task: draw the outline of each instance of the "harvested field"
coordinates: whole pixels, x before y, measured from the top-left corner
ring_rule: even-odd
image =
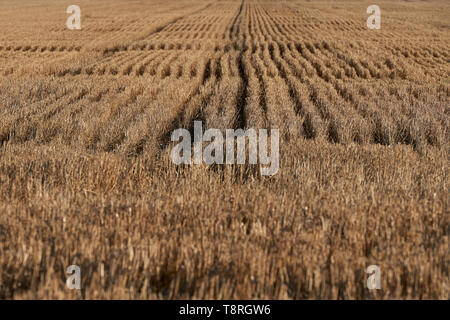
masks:
[[[368,1],[164,0],[133,1],[117,0],[78,1],[82,14],[82,30],[66,29],[68,1],[46,0],[0,1],[0,214],[0,299],[449,299],[449,235],[450,3],[444,0],[418,1],[377,1],[382,13],[381,30],[369,30],[366,25]],[[172,131],[178,128],[192,129],[195,120],[201,120],[205,129],[280,129],[280,169],[271,177],[261,176],[258,165],[174,165],[170,158]],[[66,289],[66,269],[70,264],[81,267],[82,291]],[[371,264],[381,267],[381,290],[367,290],[365,269]]]

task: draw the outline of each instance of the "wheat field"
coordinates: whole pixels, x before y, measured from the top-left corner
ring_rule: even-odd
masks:
[[[82,30],[66,29],[68,1],[46,0],[0,1],[0,239],[0,299],[449,299],[449,219],[450,3],[446,1],[377,1],[382,13],[381,30],[369,30],[366,25],[368,1],[170,0],[127,1],[119,0],[76,1],[81,8]],[[261,176],[257,165],[175,165],[170,161],[171,132],[178,128],[192,129],[194,121],[201,120],[205,128],[276,128],[280,130],[280,169],[271,177]],[[81,266],[82,290],[69,290],[66,286],[68,265]],[[381,267],[381,290],[368,290],[366,269],[370,264]]]

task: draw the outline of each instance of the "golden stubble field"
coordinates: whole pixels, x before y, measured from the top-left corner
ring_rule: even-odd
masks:
[[[446,1],[377,1],[382,13],[381,30],[367,30],[367,8],[372,1],[235,1],[193,0],[169,1],[81,0],[82,30],[68,30],[65,24],[70,1],[0,1],[0,238],[0,299],[112,299],[225,299],[449,299],[449,142],[450,4]],[[280,128],[280,171],[272,177],[260,176],[258,165],[176,166],[170,161],[170,133],[177,128],[192,129],[194,120],[201,120],[205,128]],[[73,264],[81,267],[82,291],[66,289],[66,268]],[[365,269],[373,263],[381,268],[381,290],[367,290]]]

